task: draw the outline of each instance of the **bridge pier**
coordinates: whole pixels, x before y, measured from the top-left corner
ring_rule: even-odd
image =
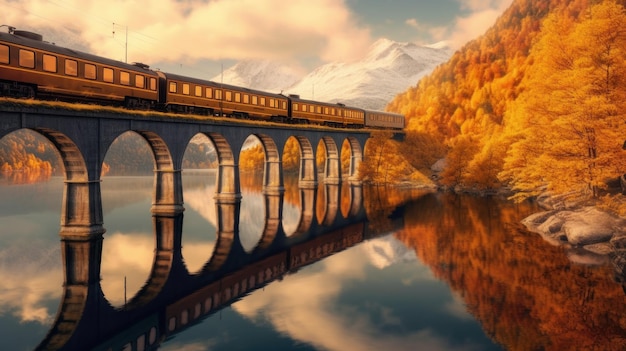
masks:
[[[348,182],[353,185],[360,185],[363,183],[362,182],[359,178],[359,168],[362,161],[362,156],[360,155],[355,155],[353,151],[350,160],[349,173],[348,178]]]
[[[156,169],[154,172],[154,194],[151,212],[155,215],[175,215],[184,212],[182,190],[182,179],[181,170],[164,170]]]
[[[215,200],[216,198],[216,206],[217,202],[224,203],[239,203],[242,196],[240,190],[240,177],[238,167],[231,159],[227,162],[221,162],[218,166],[216,183],[217,181]]]
[[[315,188],[318,184],[316,176],[317,176],[315,157],[312,153],[308,154],[304,154],[300,160],[299,179],[299,188]]]
[[[103,225],[102,204],[101,200],[100,179],[96,180],[81,181],[73,180],[66,180],[64,184],[64,188],[61,217],[61,223],[60,236],[63,238],[78,238],[83,239],[93,237],[97,238],[102,236],[105,231]]]
[[[264,173],[263,190],[264,194],[268,194],[279,195],[283,193],[284,189],[282,169],[282,162],[279,160],[266,160],[264,167]]]
[[[324,183],[326,184],[339,185],[341,182],[341,170],[340,172],[341,167],[339,158],[337,154],[331,154],[329,153],[326,158],[324,175],[325,175],[324,179]]]

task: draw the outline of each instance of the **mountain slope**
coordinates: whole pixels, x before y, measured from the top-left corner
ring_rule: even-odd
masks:
[[[330,63],[316,69],[299,82],[285,90],[289,93],[297,94],[304,98],[309,98],[321,101],[332,102],[340,102],[350,105],[370,109],[382,110],[389,101],[398,93],[417,83],[421,77],[431,72],[436,66],[450,57],[449,49],[440,49],[420,46],[410,43],[399,43],[385,39],[381,39],[372,45],[369,52],[362,60],[352,63]]]
[[[271,92],[281,92],[299,95],[303,98],[329,102],[339,102],[363,108],[382,110],[395,95],[416,84],[420,78],[429,73],[439,64],[447,60],[452,53],[446,48],[418,46],[411,43],[400,43],[385,39],[381,39],[372,45],[368,53],[362,60],[351,63],[334,62],[319,67],[301,79],[295,71],[279,64],[268,61],[242,61],[225,71],[223,75],[216,76],[211,80]]]
[[[252,60],[248,60],[239,62],[222,73],[212,78],[213,81],[275,93],[279,92],[296,83],[302,77],[298,73],[286,66],[267,60],[262,60],[258,61]]]

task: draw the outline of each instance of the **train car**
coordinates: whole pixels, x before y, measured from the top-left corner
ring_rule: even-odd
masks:
[[[284,122],[289,120],[289,99],[283,95],[259,91],[225,84],[167,73],[159,72],[162,88],[160,100],[167,111],[222,116],[228,116],[247,119],[256,119]]]
[[[379,111],[365,110],[365,126],[369,128],[399,129],[403,129],[405,126],[405,117],[401,114]]]
[[[364,124],[364,119],[365,111],[359,108],[351,107],[339,103],[335,104],[302,99],[297,95],[290,95],[289,98],[291,102],[291,117],[295,123],[314,124],[336,127],[355,128],[362,128]]]
[[[155,107],[158,99],[158,75],[143,64],[128,64],[62,47],[43,41],[41,35],[30,32],[16,30],[9,26],[9,33],[0,32],[0,96],[37,98],[93,102],[120,105],[130,108],[150,109]]]

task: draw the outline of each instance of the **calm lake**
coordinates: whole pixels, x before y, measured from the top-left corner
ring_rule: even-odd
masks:
[[[306,240],[327,240],[316,258],[253,289],[192,321],[194,313],[184,317],[185,328],[166,323],[136,343],[113,346],[122,333],[103,338],[80,350],[281,350],[619,350],[626,349],[626,297],[622,283],[626,278],[617,275],[611,258],[588,260],[605,264],[589,266],[574,263],[569,259],[582,253],[552,246],[535,234],[525,231],[519,220],[540,209],[531,203],[515,204],[501,199],[381,188],[351,189],[347,184],[336,189],[341,200],[337,206],[327,206],[333,190],[320,185],[315,193],[312,223],[331,223],[360,211],[367,219],[358,223],[362,237],[355,239],[344,231],[312,235]],[[0,180],[0,350],[34,350],[45,339],[55,321],[63,295],[64,271],[59,234],[63,179],[55,178],[43,183],[16,185]],[[101,285],[103,296],[114,308],[122,308],[147,284],[155,258],[155,225],[150,212],[153,177],[106,177],[101,184],[105,232],[102,244]],[[220,225],[214,200],[215,178],[211,172],[183,172],[185,210],[182,219],[182,256],[185,268],[191,274],[203,270],[217,250]],[[253,253],[268,229],[267,199],[262,192],[259,175],[243,175],[238,233],[243,253]],[[297,237],[303,222],[302,199],[295,180],[286,176],[280,225],[287,241]],[[153,316],[162,319],[165,308]]]

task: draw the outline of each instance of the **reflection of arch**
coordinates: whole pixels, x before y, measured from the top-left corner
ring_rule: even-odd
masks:
[[[324,171],[324,183],[329,184],[340,184],[341,180],[341,172],[339,154],[337,146],[335,142],[331,137],[325,136],[321,140],[324,144],[326,151],[326,159]]]
[[[363,190],[361,186],[357,185],[348,184],[344,183],[343,185],[347,188],[348,193],[346,197],[342,197],[341,201],[342,201],[342,208],[344,207],[343,202],[346,201],[348,202],[345,207],[348,211],[348,213],[343,215],[346,217],[356,216],[360,211],[362,207],[363,198]]]
[[[216,229],[217,241],[211,258],[204,268],[203,271],[214,271],[220,268],[227,259],[232,250],[233,244],[238,238],[240,210],[240,201],[233,201],[227,200],[223,201],[217,197],[215,206],[217,214],[216,220],[217,219]]]
[[[311,188],[317,186],[317,174],[315,158],[314,151],[312,146],[310,142],[306,137],[302,136],[294,136],[298,143],[300,151],[299,185],[299,187],[304,187]]]
[[[300,204],[301,212],[297,227],[295,231],[292,235],[297,235],[302,234],[308,231],[312,224],[313,218],[315,213],[316,203],[316,188],[300,188]]]
[[[149,144],[155,158],[154,183],[153,200],[151,212],[155,214],[176,214],[184,211],[183,205],[181,172],[180,168],[175,169],[169,149],[161,137],[153,132],[141,131],[137,131]]]
[[[65,276],[63,296],[53,325],[46,337],[35,350],[54,350],[61,349],[74,335],[78,325],[86,323],[82,318],[89,302],[97,301],[100,268],[102,248],[102,235],[89,238],[64,238],[61,242],[61,247]]]
[[[350,156],[350,162],[348,172],[348,182],[355,184],[360,184],[358,169],[363,159],[363,154],[361,146],[359,142],[356,138],[352,137],[348,137],[346,140],[349,142],[351,155]]]
[[[284,197],[282,193],[278,194],[268,194],[264,194],[265,220],[263,232],[260,240],[257,246],[260,249],[264,249],[270,246],[276,237],[282,220],[282,213]]]
[[[237,161],[227,140],[221,135],[217,133],[206,133],[205,135],[211,140],[216,150],[218,162],[218,167],[216,179],[216,201],[230,201],[237,204],[241,198],[239,173]]]
[[[284,191],[282,170],[282,165],[277,145],[271,137],[263,134],[254,134],[260,141],[263,147],[265,154],[264,176],[263,183],[263,192],[275,194],[281,193]]]
[[[125,309],[133,309],[141,306],[153,300],[161,291],[168,279],[173,264],[174,256],[174,250],[181,247],[181,238],[183,217],[182,212],[175,216],[153,216],[153,226],[156,238],[156,245],[155,254],[149,279],[140,290],[125,307]]]
[[[323,188],[326,200],[323,206],[322,216],[318,217],[318,222],[323,225],[328,226],[332,224],[335,220],[337,213],[339,210],[339,198],[340,192],[339,185],[331,184],[325,184]]]

